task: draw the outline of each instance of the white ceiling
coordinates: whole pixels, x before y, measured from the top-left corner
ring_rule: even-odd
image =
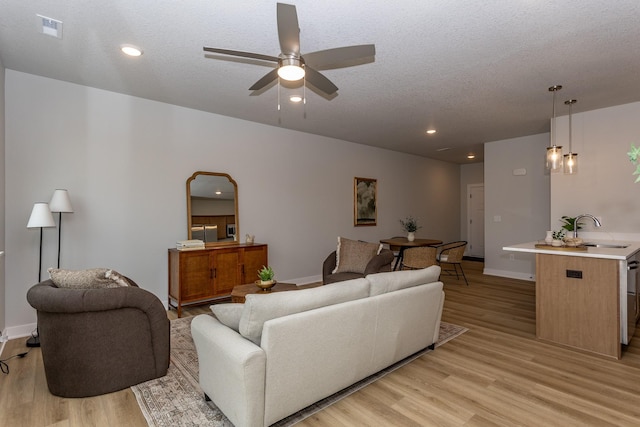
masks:
[[[238,118],[457,163],[467,163],[466,154],[473,151],[482,162],[482,143],[548,131],[552,100],[548,87],[560,83],[565,88],[557,94],[558,116],[569,113],[562,101],[576,97],[573,113],[640,101],[640,1],[636,0],[555,0],[428,0],[296,1],[302,53],[370,42],[376,45],[376,61],[354,67],[322,71],[340,90],[331,101],[307,89],[307,106],[285,103],[286,89],[281,89],[282,109],[277,111],[278,89],[276,85],[253,96],[248,88],[270,70],[263,62],[227,57],[207,58],[202,49],[203,45],[277,56],[280,52],[276,24],[276,2],[263,0],[64,0],[3,0],[0,4],[0,59],[6,68]],[[64,22],[62,40],[38,33],[36,13]],[[141,46],[145,55],[136,59],[123,56],[118,49],[123,43]],[[439,132],[427,137],[425,129],[435,127]]]

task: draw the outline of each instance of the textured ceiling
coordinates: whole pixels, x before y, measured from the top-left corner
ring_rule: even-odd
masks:
[[[207,57],[201,48],[205,45],[277,56],[279,52],[276,24],[276,1],[255,0],[192,0],[184,2],[173,0],[5,0],[0,3],[0,59],[6,68],[247,120],[458,163],[467,163],[466,154],[473,151],[482,162],[482,143],[548,131],[552,97],[546,88],[557,83],[565,87],[558,94],[558,115],[567,115],[566,99],[578,98],[573,113],[640,101],[640,2],[636,0],[594,1],[502,0],[462,1],[440,0],[351,1],[339,0],[291,2],[297,6],[302,53],[357,44],[376,44],[376,60],[359,66],[322,71],[339,89],[337,96],[329,100],[307,89],[307,106],[284,103],[289,89],[281,89],[282,109],[277,111],[278,89],[275,85],[254,95],[247,89],[268,71],[269,63],[221,56]],[[62,40],[38,33],[36,13],[64,22]],[[121,44],[134,44],[145,50],[142,58],[129,58],[118,52]],[[428,137],[424,131],[433,126],[439,132]]]

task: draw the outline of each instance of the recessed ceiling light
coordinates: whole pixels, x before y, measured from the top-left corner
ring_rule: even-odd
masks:
[[[473,159],[475,158],[475,154],[471,153],[470,152],[467,156],[468,159]]]
[[[430,129],[425,132],[428,134],[435,134],[437,131],[434,129]]]
[[[137,57],[141,56],[143,52],[140,48],[130,45],[122,45],[120,49],[125,54],[129,56],[136,57]]]
[[[299,95],[293,95],[289,98],[291,102],[298,103],[302,101],[304,99]]]

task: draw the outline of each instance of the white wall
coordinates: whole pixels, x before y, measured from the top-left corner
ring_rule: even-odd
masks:
[[[49,200],[55,188],[68,188],[76,212],[63,215],[61,268],[111,267],[129,276],[165,301],[167,289],[167,249],[186,236],[185,182],[195,170],[229,173],[238,183],[240,235],[255,234],[257,242],[269,243],[269,261],[281,281],[319,277],[323,258],[335,248],[337,235],[373,241],[403,233],[398,220],[412,214],[424,225],[417,235],[451,241],[459,238],[460,206],[460,173],[457,165],[225,117],[7,70],[6,75],[6,222],[7,228],[6,323],[17,333],[35,322],[35,313],[25,300],[26,291],[37,281],[38,232],[25,227],[33,202]],[[355,176],[378,179],[378,227],[353,227],[353,180]],[[55,265],[57,229],[44,229],[43,266]]]
[[[629,160],[627,154],[632,143],[636,146],[640,145],[640,103],[632,103],[573,115],[573,136],[572,141],[573,151],[578,153],[579,169],[577,175],[551,174],[551,206],[550,223],[554,230],[561,229],[559,219],[564,215],[574,217],[584,213],[590,213],[601,218],[602,227],[596,230],[588,219],[583,221],[584,231],[579,232],[586,237],[607,239],[618,238],[629,238],[640,241],[640,183],[635,185],[635,167]],[[558,144],[562,144],[564,153],[568,152],[568,116],[557,118]],[[588,234],[596,231],[600,234]]]
[[[488,143],[484,146],[485,154],[484,172],[485,184],[485,273],[494,275],[524,279],[531,279],[535,271],[535,257],[530,254],[505,252],[502,247],[513,244],[527,242],[543,238],[549,226],[549,175],[544,168],[544,154],[549,141],[548,133]],[[514,169],[526,169],[526,175],[514,176]]]

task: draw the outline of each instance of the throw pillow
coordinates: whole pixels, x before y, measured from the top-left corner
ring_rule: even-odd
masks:
[[[109,279],[115,282],[120,286],[123,287],[130,286],[130,284],[127,278],[123,275],[119,273],[114,270],[110,269],[105,274],[105,278]]]
[[[96,268],[81,270],[70,270],[49,268],[48,270],[51,279],[56,286],[61,288],[84,289],[116,288],[129,285],[125,278],[118,273],[106,268]],[[107,272],[111,272],[110,275],[114,278],[107,278]],[[119,278],[116,281],[115,277]],[[128,284],[123,284],[124,281]]]
[[[374,243],[364,242],[338,237],[338,244],[336,252],[336,267],[333,271],[334,274],[348,272],[363,274],[369,261],[375,256],[379,254],[382,249],[383,245]]]
[[[238,303],[226,303],[222,304],[216,304],[209,306],[217,320],[221,323],[239,333],[239,326],[244,306],[244,304]]]

